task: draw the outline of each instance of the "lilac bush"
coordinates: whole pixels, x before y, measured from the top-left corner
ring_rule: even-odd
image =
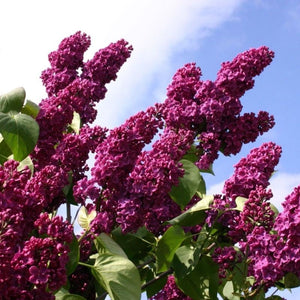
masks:
[[[133,49],[126,41],[120,40],[97,52],[92,59],[85,62],[83,57],[91,42],[86,34],[78,32],[61,42],[57,50],[49,54],[50,67],[42,72],[41,78],[48,94],[38,107],[27,101],[21,89],[0,97],[0,132],[3,138],[0,144],[1,163],[0,172],[0,299],[104,299],[108,295],[113,299],[140,299],[141,292],[146,292],[149,299],[263,299],[269,287],[292,288],[300,285],[299,220],[300,187],[296,188],[285,200],[283,212],[279,214],[270,203],[272,192],[268,187],[270,178],[280,158],[282,148],[270,141],[253,150],[235,166],[234,174],[225,182],[222,194],[207,195],[202,173],[212,173],[212,165],[220,154],[227,156],[238,154],[243,145],[254,141],[274,126],[274,117],[263,111],[242,113],[241,97],[254,86],[254,80],[272,61],[274,53],[265,46],[243,52],[231,61],[223,63],[215,81],[201,79],[202,73],[195,63],[186,64],[176,72],[167,90],[166,99],[131,117],[121,125],[111,130],[92,124],[96,117],[96,104],[106,96],[106,84],[117,78],[117,72],[129,57]],[[25,128],[20,132],[10,125],[13,117]],[[75,234],[73,224],[77,220],[82,229],[81,234]],[[66,209],[66,217],[57,216],[57,210],[63,205]],[[90,167],[88,161],[90,153],[95,153],[94,165]],[[76,216],[71,215],[71,206],[78,208]],[[278,295],[268,299],[281,299]]]

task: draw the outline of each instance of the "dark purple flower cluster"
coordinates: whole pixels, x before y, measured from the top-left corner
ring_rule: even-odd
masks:
[[[1,236],[0,234],[1,246],[0,254],[1,260],[1,272],[0,289],[2,299],[37,299],[41,297],[44,299],[54,299],[53,292],[65,284],[67,279],[66,272],[66,265],[69,259],[68,255],[69,251],[69,244],[73,238],[73,227],[68,223],[63,221],[61,216],[50,219],[47,213],[41,214],[39,218],[33,223],[41,237],[32,236],[26,241],[24,236],[20,237],[23,231],[21,227],[25,222],[24,217],[20,219],[20,214],[10,214],[11,221],[8,220],[4,213],[1,213],[1,221],[6,223],[1,229]],[[18,235],[16,230],[20,230]],[[3,246],[8,248],[3,250]]]
[[[267,47],[263,46],[257,49],[251,49],[242,53],[238,55],[230,62],[226,62],[222,63],[222,66],[217,75],[216,85],[221,89],[223,93],[230,95],[232,97],[241,97],[245,92],[245,91],[250,89],[254,86],[254,82],[253,77],[259,75],[267,65],[269,65],[274,57],[274,52],[269,50]]]
[[[129,174],[134,168],[137,158],[146,144],[150,143],[153,138],[162,124],[161,120],[157,117],[157,113],[155,107],[151,107],[145,112],[140,112],[130,118],[122,125],[110,131],[110,133],[105,142],[99,145],[96,150],[96,160],[94,168],[92,170],[92,175],[94,179],[100,186],[104,186],[108,188],[117,190],[124,186],[125,181]]]
[[[246,235],[252,231],[255,226],[263,226],[268,232],[272,229],[274,222],[274,213],[271,208],[269,200],[272,198],[272,192],[265,190],[269,184],[269,180],[279,160],[281,153],[281,148],[271,142],[262,144],[259,148],[252,149],[247,157],[241,159],[235,166],[235,173],[225,182],[223,190],[224,195],[216,195],[211,209],[208,213],[207,223],[211,226],[216,221],[222,224],[228,231],[228,236],[236,243],[244,240]],[[236,197],[243,197],[248,198],[244,205],[242,213],[236,210]]]
[[[162,223],[180,213],[180,209],[170,198],[168,194],[173,186],[183,174],[179,161],[190,148],[196,140],[197,144],[198,167],[206,170],[218,156],[220,150],[227,155],[239,152],[242,144],[255,140],[258,135],[268,130],[274,125],[273,118],[264,112],[260,112],[257,117],[253,114],[240,115],[242,106],[239,100],[240,94],[236,95],[225,93],[224,86],[220,82],[200,81],[201,71],[195,64],[187,64],[176,72],[167,91],[167,98],[164,103],[158,104],[132,117],[119,127],[112,130],[106,140],[100,144],[96,151],[97,155],[95,165],[92,171],[93,178],[89,181],[85,179],[78,183],[75,188],[75,193],[80,198],[83,194],[88,196],[94,201],[96,209],[106,216],[115,212],[115,219],[122,227],[124,231],[136,230],[139,226],[146,225],[148,229],[158,232]],[[257,75],[271,62],[272,52],[263,48],[257,48],[244,53],[245,59],[243,68],[234,71],[235,76],[232,80],[238,81],[243,77],[252,78]],[[159,139],[153,143],[151,150],[141,152],[145,144],[150,142],[161,125],[163,120],[165,128]],[[257,72],[253,72],[252,63],[257,64]],[[239,88],[246,90],[246,85]]]
[[[226,247],[220,248],[222,247],[217,247],[212,255],[212,259],[219,265],[219,277],[222,278],[226,278],[227,275],[226,270],[231,271],[233,268],[236,262],[241,260],[233,246],[229,246],[231,247]]]
[[[265,228],[268,233],[272,229],[274,224],[275,214],[271,207],[269,200],[273,197],[271,190],[266,191],[261,185],[254,190],[251,191],[248,199],[245,203],[243,209],[238,218],[239,218],[237,226],[234,229],[235,235],[240,229],[241,234],[244,235],[252,232],[253,228],[257,226],[261,226]]]
[[[172,276],[173,275],[169,276],[166,284],[162,290],[154,296],[149,299],[151,300],[191,300],[191,298],[185,295],[176,285],[174,277]]]
[[[97,52],[93,58],[87,62],[83,62],[83,55],[90,44],[90,39],[87,35],[77,32],[77,33],[63,40],[57,51],[52,52],[49,56],[51,67],[42,73],[42,79],[50,97],[41,101],[40,105],[40,111],[37,117],[37,121],[40,127],[40,135],[38,143],[33,154],[36,163],[36,167],[40,168],[48,163],[49,157],[55,154],[55,150],[57,145],[63,138],[68,125],[72,120],[74,111],[80,115],[83,124],[94,121],[96,114],[94,107],[97,102],[104,98],[106,91],[105,85],[111,81],[116,79],[116,74],[122,65],[130,55],[132,48],[123,40],[111,44],[107,47]]]
[[[264,46],[257,49],[252,49],[240,54],[231,62],[223,63],[216,81],[200,81],[201,71],[193,64],[188,64],[178,70],[174,76],[171,84],[168,89],[168,97],[161,108],[162,114],[168,126],[193,130],[195,138],[198,140],[199,158],[198,165],[200,169],[208,169],[209,167],[218,156],[219,149],[226,155],[235,154],[239,152],[243,144],[255,141],[256,137],[274,126],[274,118],[266,112],[260,112],[257,116],[253,113],[248,113],[241,115],[242,106],[239,99],[254,83],[253,77],[260,74],[265,67],[271,63],[274,53]]]
[[[300,250],[299,246],[300,242],[300,238],[299,234],[300,230],[300,186],[297,186],[290,195],[286,197],[285,201],[283,203],[284,210],[278,215],[275,222],[274,229],[276,230],[280,240],[277,244],[276,257],[277,261],[275,262],[279,269],[286,273],[291,272],[295,274],[300,278]]]
[[[57,51],[51,52],[48,57],[51,67],[47,69],[42,72],[41,78],[46,88],[46,90],[49,96],[57,95],[59,91],[65,88],[69,84],[77,77],[78,73],[78,68],[83,66],[83,58],[85,51],[89,48],[90,44],[90,38],[86,34],[82,34],[78,31],[77,33],[67,38],[63,39],[59,46]]]
[[[76,182],[84,177],[85,172],[89,169],[86,163],[89,157],[89,154],[95,152],[96,147],[105,139],[107,130],[102,128],[98,126],[92,128],[87,125],[83,126],[78,134],[73,133],[65,134],[63,138],[55,150],[55,154],[51,157],[50,162],[54,165],[61,166],[65,172],[72,172],[73,176],[73,181]]]
[[[235,165],[235,171],[232,177],[225,182],[223,191],[225,195],[229,198],[235,199],[238,196],[245,197],[249,197],[251,191],[256,189],[256,187],[261,186],[265,189],[269,184],[269,180],[273,172],[275,167],[278,163],[281,155],[281,147],[271,142],[269,143],[265,143],[259,147],[251,150],[248,156],[242,159],[241,159],[239,163]]]
[[[299,277],[300,277],[299,267],[300,265],[299,238],[300,212],[299,208],[300,202],[300,187],[296,187],[292,193],[288,196],[286,198],[283,204],[284,209],[277,217],[273,226],[274,232],[270,231],[270,229],[262,225],[256,225],[250,233],[249,231],[245,241],[241,243],[241,248],[247,255],[249,262],[249,274],[255,277],[256,281],[256,285],[263,284],[267,288],[269,287],[288,273],[292,273]]]
[[[274,254],[277,250],[277,237],[267,232],[265,228],[261,226],[257,226],[247,237],[247,242],[241,244],[241,248],[247,255],[249,263],[248,270],[249,276],[254,276],[256,281],[256,285],[264,284],[267,289],[272,283],[273,283],[280,279],[283,275],[283,273],[278,267]]]

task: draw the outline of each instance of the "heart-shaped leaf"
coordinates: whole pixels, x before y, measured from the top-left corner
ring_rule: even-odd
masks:
[[[0,112],[6,113],[12,111],[20,112],[23,106],[26,95],[24,88],[20,87],[10,91],[10,92],[0,96]]]
[[[5,114],[7,113],[0,112],[0,132],[2,135],[5,142],[12,152],[15,160],[21,161],[29,155],[34,148],[37,142],[39,134],[39,127],[37,123],[34,119],[27,115],[19,113],[17,114],[11,113]]]

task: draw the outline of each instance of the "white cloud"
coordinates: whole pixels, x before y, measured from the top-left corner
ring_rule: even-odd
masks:
[[[0,3],[1,14],[0,25],[0,69],[0,93],[4,93],[18,86],[24,86],[27,92],[28,98],[38,102],[46,96],[39,77],[42,70],[48,66],[47,56],[49,52],[56,49],[61,39],[80,30],[90,35],[92,39],[92,45],[87,55],[92,56],[95,51],[121,38],[128,40],[135,47],[131,58],[119,73],[119,79],[111,85],[107,98],[100,106],[100,119],[102,124],[113,126],[119,123],[124,117],[140,108],[146,108],[145,100],[162,94],[166,87],[165,75],[174,72],[171,63],[171,58],[180,51],[198,45],[201,40],[213,30],[229,19],[243,0],[229,0],[225,2],[220,0],[192,0],[188,1],[180,0],[146,0],[142,1],[134,0],[123,1],[119,0],[105,1],[92,0],[84,2],[78,0],[70,1],[36,1],[32,0],[24,1],[13,0]],[[155,82],[155,90],[152,95],[147,89]],[[153,99],[153,103],[162,99]]]
[[[223,188],[224,184],[224,181],[222,181],[222,182],[214,184],[208,187],[207,191],[207,195],[223,194],[222,193]]]
[[[291,194],[294,188],[300,185],[300,174],[296,174],[282,173],[278,172],[280,173],[276,174],[271,178],[270,183],[270,187],[273,193],[273,197],[272,202],[277,208],[281,210],[282,209],[281,204],[284,200],[287,195]]]

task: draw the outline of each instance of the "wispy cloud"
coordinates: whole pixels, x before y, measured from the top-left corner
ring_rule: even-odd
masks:
[[[293,31],[297,31],[295,32],[300,33],[300,4],[296,5],[295,5],[287,10],[286,16],[286,20],[285,27],[290,30]]]
[[[172,57],[184,49],[188,49],[197,45],[216,28],[231,18],[234,12],[243,1],[239,0],[229,0],[225,2],[220,0],[163,0],[147,0],[143,1],[133,0],[123,1],[119,0],[105,1],[90,0],[84,3],[78,0],[70,1],[62,1],[56,0],[44,2],[12,0],[1,3],[0,36],[1,41],[0,50],[0,65],[1,69],[0,78],[0,94],[18,86],[24,86],[27,91],[28,97],[37,102],[46,96],[39,77],[42,69],[48,66],[47,57],[48,53],[56,48],[61,39],[79,30],[83,31],[92,36],[92,46],[86,56],[90,56],[97,50],[121,38],[128,40],[134,47],[133,55],[120,72],[118,80],[111,85],[107,98],[100,106],[100,115],[98,122],[110,127],[114,126],[134,111],[149,105],[149,99],[158,95],[162,95],[168,81],[164,78],[174,72],[172,64]],[[153,99],[152,103],[163,99]]]
[[[276,174],[271,178],[270,183],[271,181],[270,187],[273,193],[273,197],[272,202],[278,209],[282,209],[281,205],[287,195],[288,195],[292,192],[294,188],[300,185],[300,174],[299,174],[280,173]]]

